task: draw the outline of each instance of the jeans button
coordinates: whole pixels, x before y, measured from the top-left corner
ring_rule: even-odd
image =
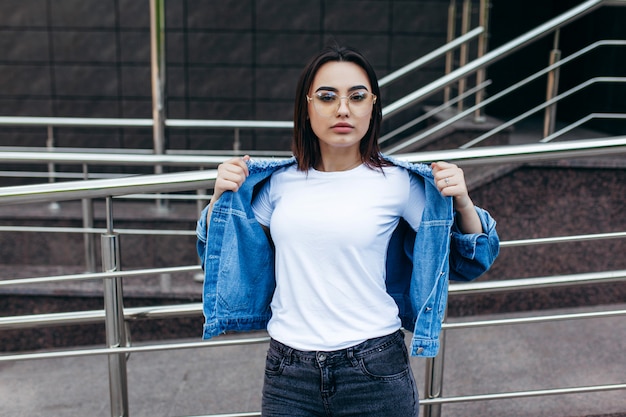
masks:
[[[326,358],[326,354],[322,353],[319,353],[318,356],[318,360],[320,361],[324,361]]]

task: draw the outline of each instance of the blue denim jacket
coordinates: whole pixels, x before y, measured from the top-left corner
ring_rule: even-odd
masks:
[[[446,308],[449,279],[465,281],[475,279],[489,268],[499,253],[499,239],[495,229],[495,222],[485,210],[476,208],[482,223],[484,234],[461,234],[455,226],[452,199],[441,195],[434,183],[431,168],[423,164],[412,164],[390,159],[393,163],[421,176],[425,180],[426,204],[419,229],[416,233],[405,221],[401,220],[390,241],[387,260],[387,291],[397,303],[403,327],[412,332],[411,355],[431,357],[437,354],[439,347],[439,335]],[[209,226],[206,221],[207,207],[203,211],[197,224],[197,249],[205,275],[203,294],[203,308],[205,319],[203,338],[207,339],[228,331],[248,331],[265,329],[271,315],[270,304],[275,286],[273,249],[250,207],[257,188],[277,169],[296,162],[293,158],[285,160],[249,161],[249,176],[238,192],[225,192],[214,205]]]

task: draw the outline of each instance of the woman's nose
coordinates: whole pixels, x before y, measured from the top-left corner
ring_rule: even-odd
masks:
[[[339,100],[338,106],[337,113],[341,115],[345,115],[349,114],[350,110],[349,107],[349,97],[340,97]]]

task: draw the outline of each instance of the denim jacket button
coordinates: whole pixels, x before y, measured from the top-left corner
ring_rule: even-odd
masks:
[[[425,310],[425,312],[428,312],[432,311],[432,307],[426,307]]]
[[[425,350],[423,349],[425,348],[421,347],[417,349],[416,354],[420,354]]]

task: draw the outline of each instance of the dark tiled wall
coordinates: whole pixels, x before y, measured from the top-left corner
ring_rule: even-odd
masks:
[[[310,56],[332,38],[360,49],[370,58],[380,77],[445,43],[447,0],[416,1],[412,0],[220,0],[167,0],[166,5],[167,112],[168,118],[291,120],[293,90],[300,70]],[[118,117],[151,118],[149,0],[2,0],[0,7],[0,115],[15,116]],[[152,148],[150,130],[108,130],[104,133],[91,130],[60,129],[56,132],[57,146],[92,146]],[[169,148],[211,149],[232,147],[232,132],[177,131],[169,132]],[[385,91],[384,101],[395,99],[441,75],[443,64],[439,62]],[[0,132],[0,145],[25,145],[42,146],[46,140],[42,129],[4,128]],[[244,147],[263,147],[266,141],[278,142],[280,147],[288,146],[290,132],[251,133],[243,132]]]

